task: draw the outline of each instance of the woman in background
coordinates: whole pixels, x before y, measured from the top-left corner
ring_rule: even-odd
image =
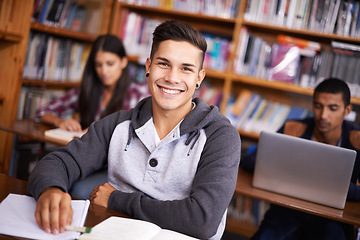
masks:
[[[60,98],[52,100],[47,105],[43,106],[36,111],[35,120],[53,125],[56,127],[71,131],[86,131],[91,123],[121,109],[128,110],[133,107],[143,98],[149,95],[147,85],[136,84],[129,76],[127,67],[128,61],[125,49],[121,40],[116,36],[107,34],[99,36],[94,43],[88,58],[84,71],[80,87],[74,88]],[[75,113],[79,113],[79,120],[72,117]]]
[[[121,109],[128,110],[136,105],[141,99],[150,95],[146,84],[141,85],[136,83],[129,77],[127,65],[128,61],[125,49],[121,40],[115,36],[111,35],[102,35],[97,38],[89,55],[84,71],[80,87],[74,88],[60,98],[50,101],[49,104],[42,107],[36,111],[36,120],[56,126],[56,127],[71,131],[86,132],[91,123]],[[74,183],[70,191],[71,196],[80,199],[87,199],[94,187],[107,182],[107,167]],[[67,116],[73,116],[75,113],[79,113],[79,120]]]

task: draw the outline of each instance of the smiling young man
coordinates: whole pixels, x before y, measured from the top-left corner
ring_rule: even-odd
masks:
[[[360,175],[360,132],[358,127],[343,119],[351,112],[352,108],[350,102],[350,91],[346,83],[340,79],[332,78],[323,80],[315,89],[313,96],[313,117],[299,120],[288,120],[278,132],[315,141],[355,150],[357,151],[357,155],[349,189],[347,199],[351,201],[360,201],[360,186],[355,185]],[[258,230],[251,239],[277,239],[314,239],[318,240],[327,239],[354,239],[354,231],[352,226],[291,209],[275,205],[271,205],[262,222]],[[255,164],[256,155],[256,151],[241,159],[241,167],[248,171],[253,172]]]
[[[166,21],[158,26],[153,33],[153,43],[150,57],[146,62],[148,85],[152,96],[143,100],[134,108],[129,111],[120,111],[92,124],[87,132],[82,138],[71,141],[68,146],[60,149],[44,157],[36,166],[30,176],[28,188],[30,194],[38,200],[35,215],[38,224],[44,231],[56,234],[63,231],[65,226],[71,222],[72,212],[68,190],[74,181],[81,179],[108,164],[108,183],[95,187],[90,196],[91,202],[119,211],[135,218],[150,221],[164,228],[180,232],[200,239],[220,239],[224,231],[226,216],[226,210],[234,192],[240,158],[240,137],[238,132],[224,116],[220,114],[217,107],[208,105],[202,100],[198,98],[193,99],[194,90],[199,87],[205,76],[203,65],[204,55],[207,47],[206,42],[199,32],[186,23],[171,21]]]

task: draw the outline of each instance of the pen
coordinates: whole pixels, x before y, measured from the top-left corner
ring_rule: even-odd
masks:
[[[74,226],[69,225],[65,227],[66,230],[75,231],[83,233],[90,233],[92,229],[93,228],[88,227],[84,227]]]

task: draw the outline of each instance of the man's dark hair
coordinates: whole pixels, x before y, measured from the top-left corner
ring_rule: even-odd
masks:
[[[313,96],[317,93],[330,93],[334,94],[341,93],[344,104],[345,108],[346,107],[350,104],[350,100],[351,96],[350,90],[346,82],[340,79],[336,78],[329,78],[325,79],[315,88]]]
[[[153,59],[154,53],[158,50],[160,43],[167,40],[180,41],[184,41],[189,43],[200,49],[203,52],[202,57],[200,70],[202,67],[207,46],[206,40],[204,39],[202,35],[189,24],[183,22],[175,21],[165,21],[156,27],[153,33],[153,41],[151,49],[150,58]]]

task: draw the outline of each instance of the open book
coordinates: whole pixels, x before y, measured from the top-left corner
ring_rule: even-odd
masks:
[[[152,223],[145,221],[128,218],[118,217],[111,217],[92,228],[91,232],[82,234],[79,239],[82,240],[116,240],[120,239],[127,240],[188,240],[195,240],[195,238],[170,230],[162,229],[158,226]]]
[[[16,194],[10,194],[0,203],[0,234],[41,240],[42,239],[50,240],[55,239],[63,240],[70,239],[76,239],[80,236],[80,232],[70,231],[66,231],[57,235],[49,234],[43,231],[37,224],[35,218],[36,200],[32,197]],[[90,204],[89,200],[72,200],[71,203],[74,212],[73,217],[72,226],[83,226],[86,218],[88,209]]]
[[[68,143],[69,142],[75,138],[79,138],[85,133],[80,132],[68,131],[63,129],[57,128],[55,129],[51,129],[44,132],[46,133],[44,133],[46,137],[57,140],[64,141],[64,143]]]

